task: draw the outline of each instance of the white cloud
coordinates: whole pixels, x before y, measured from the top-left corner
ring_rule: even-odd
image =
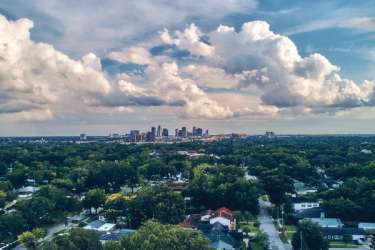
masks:
[[[214,54],[214,48],[208,44],[202,41],[202,34],[198,27],[194,24],[192,24],[182,32],[176,31],[174,36],[170,35],[169,31],[166,29],[161,33],[160,37],[163,42],[167,44],[174,45],[180,49],[189,51],[192,55],[201,56],[210,56]]]
[[[60,33],[58,39],[52,40],[56,45],[65,52],[80,55],[91,52],[101,55],[108,52],[108,49],[118,48],[123,46],[124,42],[131,43],[147,37],[155,32],[164,28],[175,28],[186,23],[189,19],[198,17],[202,20],[216,20],[233,13],[251,13],[256,7],[256,0],[228,0],[224,1],[210,0],[175,0],[171,1],[161,0],[108,0],[104,1],[98,0],[82,0],[78,1],[74,0],[35,0],[26,2],[22,0],[14,0],[6,6],[0,6],[5,9],[13,9],[17,13],[23,10],[18,6],[25,5],[24,9],[28,10],[27,14],[42,19],[46,16],[55,21],[51,24],[46,23],[45,25],[51,25],[53,30],[57,29]]]
[[[145,70],[136,74],[121,74],[112,82],[102,70],[101,61],[95,54],[89,53],[78,60],[74,60],[45,43],[35,43],[30,38],[30,30],[34,24],[29,20],[23,19],[11,22],[0,16],[0,119],[9,120],[40,120],[67,115],[77,116],[89,112],[132,112],[134,108],[155,107],[162,109],[169,107],[181,116],[196,119],[226,119],[241,116],[270,116],[327,112],[332,114],[342,110],[375,105],[374,82],[366,81],[360,84],[340,76],[340,68],[334,65],[321,54],[312,54],[305,57],[301,56],[292,40],[285,36],[272,32],[268,23],[261,21],[246,22],[238,32],[232,27],[222,25],[212,32],[204,33],[196,25],[190,25],[183,31],[170,32],[165,30],[156,38],[157,34],[147,43],[140,43],[109,54],[111,58],[123,63],[132,63],[145,65]],[[178,50],[188,50],[193,57],[186,61],[180,61],[166,52],[154,56],[149,52],[152,47],[173,43]]]
[[[118,52],[112,52],[109,54],[109,58],[118,61],[122,63],[131,63],[143,65],[152,63],[151,62],[151,54],[147,48],[141,47],[130,47]]]
[[[39,121],[43,117],[50,118],[54,114],[50,107],[57,103],[69,103],[69,100],[84,103],[86,99],[95,98],[101,95],[108,94],[111,88],[110,84],[101,72],[100,60],[93,54],[86,55],[81,61],[72,60],[67,56],[55,50],[52,46],[42,43],[35,43],[30,40],[30,34],[29,30],[33,27],[33,23],[27,19],[20,19],[14,22],[9,21],[4,17],[0,15],[0,109],[0,113],[12,113],[16,116],[29,118],[28,113],[33,114],[30,118],[34,117],[38,117]],[[39,111],[46,115],[34,115]]]

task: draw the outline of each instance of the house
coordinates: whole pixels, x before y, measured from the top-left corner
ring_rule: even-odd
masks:
[[[100,232],[105,233],[113,231],[116,227],[116,224],[108,223],[102,220],[96,220],[94,221],[93,221],[84,227],[83,228],[88,230],[92,230]]]
[[[40,188],[32,186],[27,186],[25,187],[24,187],[17,189],[17,193],[22,194],[31,194],[37,192]]]
[[[85,219],[86,217],[88,217],[83,214],[78,214],[67,218],[68,220],[68,222],[75,224],[77,224]]]
[[[368,234],[374,234],[375,232],[375,223],[359,223],[358,226],[358,228],[365,230]]]
[[[218,222],[214,223],[215,224],[202,223],[197,226],[197,229],[201,231],[209,240],[211,242],[210,246],[215,249],[218,250],[234,250],[236,246],[237,242],[237,241],[232,235],[227,226],[225,226]]]
[[[327,213],[326,209],[324,207],[320,206],[319,207],[315,207],[302,210],[295,213],[294,216],[297,220],[303,219],[314,218],[325,218]]]
[[[123,237],[132,233],[136,231],[135,230],[127,229],[119,229],[112,232],[108,232],[100,236],[100,242],[103,244],[108,241],[118,241],[122,239]]]
[[[19,197],[22,198],[26,198],[31,196],[40,189],[39,187],[29,186],[25,186],[27,187],[23,187],[16,190],[18,194]]]
[[[214,224],[218,221],[221,225],[226,226],[231,230],[234,230],[236,227],[236,222],[234,218],[234,216],[231,210],[230,210],[227,208],[223,207],[218,209],[210,216],[209,222],[210,224]]]
[[[324,237],[325,238],[329,240],[336,240],[343,241],[345,236],[350,236],[352,240],[358,243],[362,243],[366,241],[366,231],[360,228],[334,228],[326,227],[321,229],[321,231]]]
[[[343,226],[343,224],[340,219],[336,218],[309,218],[308,220],[312,221],[313,222],[318,224],[323,228],[342,228]]]
[[[303,195],[311,193],[313,193],[317,192],[317,189],[313,187],[309,187],[307,186],[302,182],[295,180],[294,181],[293,185],[294,187],[295,193],[297,193],[299,195]]]
[[[318,207],[320,207],[320,203],[318,202],[301,202],[297,203],[293,203],[293,207],[295,212],[300,212],[307,209]]]

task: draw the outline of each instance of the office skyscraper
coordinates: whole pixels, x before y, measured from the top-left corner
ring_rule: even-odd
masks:
[[[162,136],[162,130],[161,125],[158,125],[157,131],[157,135],[155,136],[160,137]]]
[[[168,137],[169,136],[169,132],[167,128],[164,128],[162,131],[162,136],[164,137]]]

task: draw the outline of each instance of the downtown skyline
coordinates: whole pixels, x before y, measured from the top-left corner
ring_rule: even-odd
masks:
[[[226,2],[204,1],[180,1],[170,4],[157,0],[140,2],[112,0],[104,2],[83,0],[77,3],[73,1],[37,0],[32,2],[23,0],[5,0],[0,3],[0,136],[65,135],[89,134],[104,135],[117,131],[127,131],[133,128],[148,129],[150,124],[164,124],[171,128],[199,124],[216,134],[231,133],[263,134],[266,130],[280,134],[375,134],[375,45],[375,3],[371,1],[354,2],[341,0],[305,2],[296,0],[278,1],[235,0]]]

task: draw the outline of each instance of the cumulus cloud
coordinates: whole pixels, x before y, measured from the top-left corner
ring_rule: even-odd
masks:
[[[151,62],[151,54],[147,48],[141,47],[130,47],[118,52],[111,52],[108,57],[114,60],[118,61],[122,63],[132,63],[141,65],[150,64]]]
[[[160,37],[163,42],[170,45],[174,45],[180,49],[189,51],[192,55],[201,56],[212,56],[214,53],[214,48],[202,40],[202,34],[198,27],[194,24],[192,24],[182,32],[176,31],[174,36],[171,35],[167,29],[166,29],[161,33]]]
[[[88,99],[110,92],[110,84],[101,72],[100,60],[93,54],[85,55],[81,61],[72,60],[67,56],[55,50],[52,46],[42,43],[34,43],[30,38],[30,34],[29,30],[33,27],[33,23],[27,19],[20,19],[14,22],[8,20],[4,17],[0,15],[0,113],[22,113],[24,117],[28,112],[33,114],[38,111],[42,111],[45,115],[34,115],[29,118],[36,117],[39,121],[42,117],[51,118],[54,113],[49,109],[52,104],[68,101],[67,99],[84,101]]]
[[[208,0],[175,0],[171,1],[159,0],[108,0],[104,1],[100,0],[35,0],[31,1],[17,0],[5,0],[0,2],[0,8],[19,16],[31,16],[46,29],[57,32],[57,37],[46,36],[43,31],[41,36],[64,51],[76,55],[80,55],[92,52],[99,54],[107,53],[109,49],[118,48],[131,41],[138,41],[163,28],[175,28],[186,23],[191,18],[198,18],[203,21],[217,20],[227,15],[235,13],[251,13],[256,7],[256,0],[230,0],[226,1]]]
[[[139,83],[139,78],[123,75],[114,83],[110,82],[102,71],[100,59],[93,53],[86,54],[81,60],[74,60],[45,43],[35,43],[30,38],[30,30],[34,25],[29,19],[22,19],[15,21],[9,21],[4,17],[0,15],[0,116],[8,118],[12,115],[18,119],[34,120],[50,119],[57,113],[72,113],[90,111],[104,107],[122,108],[134,106],[165,106],[182,107],[185,116],[216,118],[232,116],[229,108],[221,106],[207,96],[205,92],[198,87],[194,81],[180,77],[177,63],[160,63],[154,60]],[[151,58],[146,49],[135,48],[124,51],[121,56],[117,55],[117,60],[136,63],[151,63],[151,59],[146,61],[144,55]],[[131,82],[136,81],[144,88]]]
[[[335,113],[342,110],[375,105],[374,82],[366,81],[360,84],[341,76],[339,67],[333,64],[324,56],[316,53],[304,57],[300,55],[296,46],[288,37],[274,33],[267,22],[257,21],[245,23],[238,32],[232,27],[222,25],[210,32],[204,33],[196,25],[192,24],[182,31],[172,31],[165,30],[153,37],[150,41],[124,48],[120,51],[108,53],[108,57],[121,63],[143,64],[144,70],[135,74],[122,74],[115,76],[109,76],[102,70],[101,61],[94,53],[88,53],[79,60],[74,60],[47,44],[33,42],[30,38],[30,31],[34,23],[27,19],[9,21],[4,17],[0,17],[0,117],[11,117],[15,120],[36,120],[51,119],[56,115],[67,113],[77,115],[86,112],[99,112],[103,110],[116,112],[131,111],[133,107],[156,107],[161,109],[168,106],[181,116],[197,119],[226,119],[241,116],[269,116],[297,114]],[[185,60],[181,60],[164,51],[153,55],[152,49],[168,46],[173,50],[187,51],[192,56]],[[219,98],[218,92],[222,94],[225,98]]]

